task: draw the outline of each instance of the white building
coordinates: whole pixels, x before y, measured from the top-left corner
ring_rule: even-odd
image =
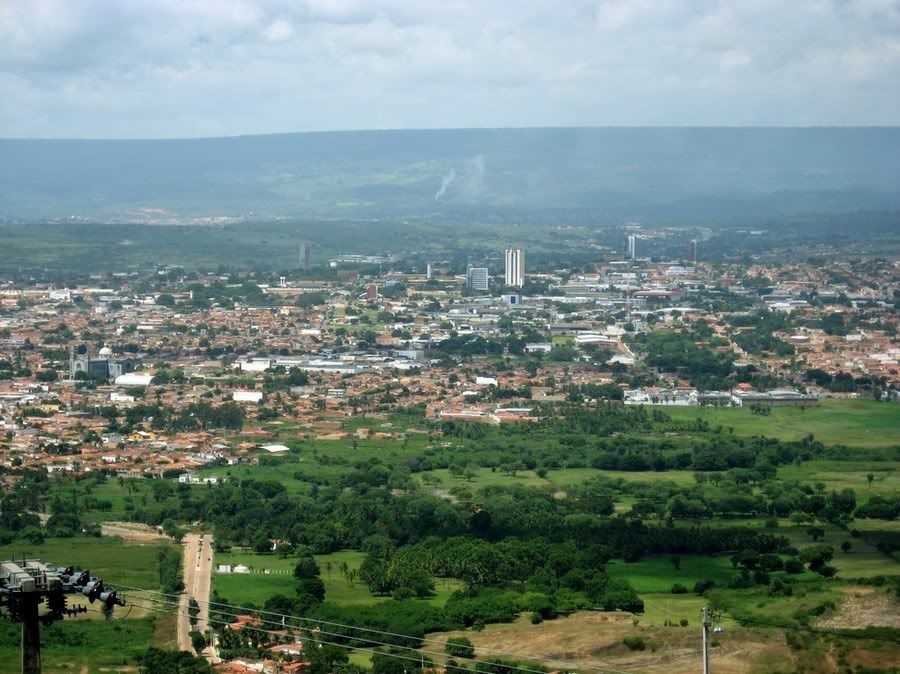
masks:
[[[523,249],[519,247],[505,249],[505,286],[510,287],[523,287],[525,278],[525,258]]]
[[[232,400],[236,402],[241,402],[258,403],[262,401],[263,397],[263,393],[259,391],[238,390],[233,392],[232,396]]]
[[[114,382],[116,386],[137,387],[145,387],[150,385],[153,381],[153,375],[142,373],[126,373],[115,378]]]

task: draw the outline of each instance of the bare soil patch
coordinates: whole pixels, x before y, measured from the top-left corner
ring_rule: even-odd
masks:
[[[871,626],[900,628],[900,603],[882,588],[858,586],[843,588],[845,596],[833,613],[817,622],[816,626],[836,629],[859,629]]]

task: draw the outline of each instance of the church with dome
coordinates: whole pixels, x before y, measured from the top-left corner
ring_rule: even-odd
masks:
[[[111,349],[105,345],[97,352],[96,356],[92,356],[89,350],[79,354],[73,349],[70,355],[70,377],[75,378],[94,378],[113,379],[127,373],[134,372],[138,364],[133,358],[115,358]]]

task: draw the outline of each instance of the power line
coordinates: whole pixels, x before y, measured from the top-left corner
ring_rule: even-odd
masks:
[[[365,652],[421,663],[422,659],[421,655],[436,655],[441,658],[445,655],[432,652],[419,650],[411,647],[397,646],[393,644],[382,644],[387,646],[409,650],[421,654],[420,657],[411,657],[407,655],[380,651],[374,648],[339,643],[320,639],[313,628],[294,626],[281,626],[278,622],[261,620],[261,622],[282,627],[283,630],[266,629],[242,624],[241,630],[250,630],[271,635],[283,636],[285,631],[298,630],[308,632],[317,643],[345,649]],[[189,615],[177,610],[159,608],[155,606],[148,606],[141,604],[136,604],[139,608],[169,615],[184,616]],[[547,674],[540,670],[531,669],[504,663],[503,667],[510,670],[532,674]],[[230,627],[231,622],[209,618],[208,622]],[[475,659],[467,659],[467,661],[479,664],[493,664],[486,661]],[[463,667],[456,667],[461,671],[469,671]],[[612,671],[625,671],[623,670],[608,670]]]
[[[312,628],[293,625],[288,625],[275,621],[259,618],[260,622],[270,625],[274,625],[286,629],[294,629],[309,633],[317,639],[319,634],[341,638],[351,638],[365,641],[372,644],[411,651],[437,657],[445,657],[444,653],[429,651],[410,646],[405,646],[387,642],[376,641],[370,638],[323,631],[318,628]],[[547,658],[538,658],[557,665],[565,665],[571,668],[581,668],[576,663],[560,660],[555,660]],[[602,661],[597,661],[609,671],[617,672],[621,674],[633,674],[624,670],[618,670],[607,667]],[[510,666],[510,668],[526,672],[537,673],[541,670],[535,670],[523,667]],[[504,653],[512,658],[529,659],[527,655]],[[475,658],[465,658],[469,661],[476,663],[489,664],[489,662]],[[239,614],[222,612],[231,617],[237,617]],[[151,599],[148,601],[160,601]],[[142,605],[138,605],[145,608],[149,608]]]
[[[202,600],[210,606],[220,606],[242,612],[271,615],[279,618],[296,620],[385,636],[389,636],[443,646],[444,642],[439,640],[362,627],[340,623],[281,613],[217,602]],[[495,649],[481,648],[479,650],[487,654],[539,661],[557,665],[561,664],[569,666],[576,664],[568,661],[539,656],[515,653]],[[118,584],[117,587],[178,599],[179,595]],[[334,636],[359,639],[365,639],[374,643],[382,643],[366,637],[325,632]],[[619,674],[634,674],[626,670],[614,669],[601,660],[597,660],[611,672]],[[401,648],[398,644],[382,644]]]
[[[842,631],[817,628],[801,625],[788,625],[772,622],[750,617],[730,615],[726,616],[718,615],[716,621],[726,617],[741,627],[746,624],[788,630],[801,631],[815,635],[830,636],[862,640],[877,641],[889,643],[900,643],[900,639],[894,639]],[[662,612],[668,617],[673,618],[678,617],[670,611],[667,605],[662,605]]]
[[[836,637],[892,643],[900,643],[900,639],[894,639],[883,637],[871,636],[849,632],[816,628],[800,625],[786,625],[773,622],[769,622],[753,618],[741,617],[732,616],[732,619],[741,624],[745,623],[755,625],[778,628],[784,630],[790,630],[801,631],[816,635],[832,636]]]

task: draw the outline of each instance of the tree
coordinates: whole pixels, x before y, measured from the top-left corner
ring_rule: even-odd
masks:
[[[852,549],[853,545],[851,541],[843,541],[841,544],[841,548],[844,553],[847,553]]]
[[[450,656],[456,658],[473,658],[476,650],[470,640],[465,637],[450,637],[445,644],[445,652]]]
[[[138,656],[140,674],[212,674],[213,670],[211,665],[202,657],[197,657],[185,651],[170,651],[153,648]]]
[[[168,536],[179,542],[183,539],[185,532],[177,523],[174,519],[169,518],[164,521],[162,525],[163,532]]]
[[[808,528],[806,532],[812,539],[816,543],[820,538],[824,536],[825,532],[823,528],[814,526]]]
[[[324,601],[325,593],[325,586],[323,581],[318,577],[300,579],[296,591],[299,598],[310,600],[315,603],[320,603]]]
[[[681,557],[677,555],[670,556],[670,561],[675,571],[680,571]]]
[[[407,660],[408,652],[404,651],[397,651],[395,656],[393,650],[386,652],[376,652],[372,659],[372,674],[409,674],[409,670],[418,670],[418,662]]]
[[[294,577],[298,579],[307,579],[317,577],[320,575],[320,570],[315,560],[310,554],[299,559],[294,568],[293,573]]]
[[[832,547],[824,544],[818,544],[802,549],[799,556],[800,561],[808,565],[810,571],[816,571],[822,567],[833,558],[834,551]]]
[[[189,634],[191,639],[192,646],[195,652],[199,654],[206,648],[207,644],[207,640],[205,636],[200,632],[195,630],[191,630]]]
[[[161,589],[164,593],[171,594],[176,594],[181,592],[184,588],[181,573],[181,556],[180,551],[170,547],[164,547],[159,550],[157,558],[158,564],[158,571]]]

